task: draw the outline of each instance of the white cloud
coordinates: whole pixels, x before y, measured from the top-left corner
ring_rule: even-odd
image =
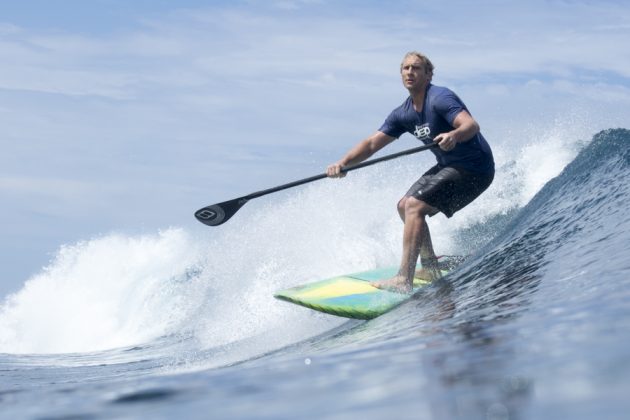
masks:
[[[0,180],[0,190],[2,194],[21,193],[35,194],[43,196],[50,195],[63,195],[69,197],[73,197],[84,193],[90,189],[88,185],[78,180],[70,180],[43,178],[11,177],[2,177]]]

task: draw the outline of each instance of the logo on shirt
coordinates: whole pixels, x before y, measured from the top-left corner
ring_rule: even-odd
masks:
[[[413,134],[420,140],[422,141],[426,140],[430,140],[430,137],[431,131],[428,123],[426,123],[422,125],[416,125],[415,129]]]

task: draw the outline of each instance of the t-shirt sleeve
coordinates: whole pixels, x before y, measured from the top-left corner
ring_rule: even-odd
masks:
[[[400,120],[399,109],[394,109],[389,115],[381,126],[378,131],[380,131],[391,137],[398,138],[407,131],[406,130]]]
[[[433,104],[434,108],[440,116],[441,115],[452,127],[454,120],[459,113],[467,109],[466,107],[459,97],[454,92],[450,91],[450,90],[442,94],[437,97]]]

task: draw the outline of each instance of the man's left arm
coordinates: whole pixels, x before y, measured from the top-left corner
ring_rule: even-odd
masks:
[[[448,152],[455,148],[457,143],[469,141],[471,139],[481,130],[478,124],[466,110],[461,110],[454,119],[452,125],[455,128],[449,132],[439,134],[434,138],[434,142],[438,143],[441,149]]]

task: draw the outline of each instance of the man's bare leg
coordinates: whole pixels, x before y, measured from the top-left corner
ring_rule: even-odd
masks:
[[[423,231],[424,235],[421,242],[420,257],[422,268],[415,271],[415,277],[430,281],[436,280],[442,277],[441,271],[438,266],[438,261],[434,251],[429,230],[428,223]]]
[[[427,224],[425,219],[427,215],[437,213],[436,209],[421,201],[412,197],[405,197],[399,204],[399,210],[404,222],[403,243],[403,251],[401,263],[398,274],[392,278],[384,281],[370,283],[376,287],[401,292],[408,293],[412,291],[416,265],[419,255],[422,255],[423,261],[436,262],[435,267],[437,267],[437,260],[434,253]],[[435,275],[435,270],[429,270],[428,274],[423,275],[433,277],[428,280],[433,280]],[[432,269],[434,264],[430,264]],[[404,207],[404,214],[402,210]]]

